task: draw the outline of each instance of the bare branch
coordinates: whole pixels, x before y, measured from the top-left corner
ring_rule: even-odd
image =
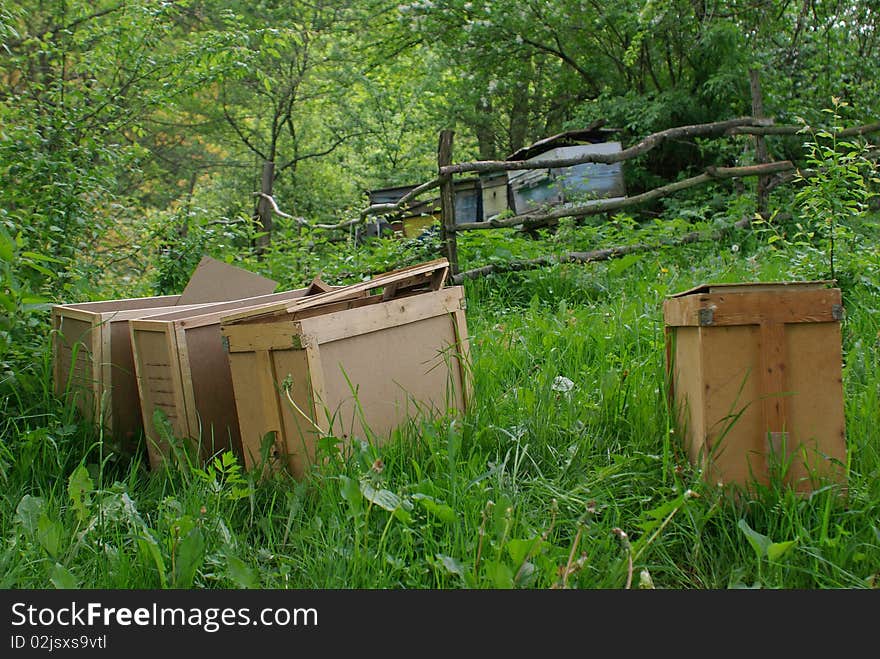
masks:
[[[520,224],[528,228],[533,228],[555,224],[562,217],[581,217],[610,212],[655,200],[681,190],[703,184],[716,179],[738,178],[765,175],[794,170],[795,166],[789,161],[778,161],[766,164],[742,167],[720,168],[711,167],[699,175],[650,190],[644,193],[630,197],[591,200],[582,204],[565,206],[553,211],[544,213],[528,213],[497,220],[456,224],[455,231],[463,231],[516,226]]]
[[[332,230],[336,230],[348,228],[354,225],[362,223],[363,218],[342,221],[335,224],[325,224],[321,223],[311,224],[305,218],[292,216],[280,210],[276,202],[272,196],[261,192],[255,192],[254,195],[267,200],[276,214],[282,217],[293,220],[303,226],[315,229]]]
[[[280,210],[272,195],[260,192],[255,192],[254,195],[262,198],[269,202],[274,212],[278,215],[285,218],[293,220],[303,226],[310,226],[309,222],[301,217],[292,216]]]
[[[312,158],[321,157],[329,154],[346,141],[364,134],[366,133],[355,133],[342,136],[336,139],[332,144],[322,151],[308,153],[304,155],[294,157],[289,161],[277,169],[277,172],[282,171],[304,160]]]
[[[459,285],[466,281],[494,273],[528,270],[549,266],[559,263],[586,263],[604,261],[630,254],[655,250],[662,246],[678,246],[693,243],[718,240],[735,230],[749,227],[754,218],[748,217],[713,232],[690,232],[678,238],[663,240],[656,242],[616,246],[587,252],[568,252],[558,256],[549,255],[527,260],[517,260],[505,263],[492,264],[459,273],[452,277],[452,284]]]
[[[561,159],[547,159],[539,162],[531,161],[482,161],[454,164],[441,168],[440,174],[445,175],[468,172],[482,172],[533,169],[537,167],[564,167],[587,163],[611,164],[633,158],[650,150],[665,140],[715,135],[722,135],[734,128],[744,126],[767,126],[772,124],[772,119],[757,119],[753,117],[743,117],[735,119],[711,123],[682,126],[661,131],[648,136],[635,145],[618,152],[607,154],[584,154],[577,157]]]
[[[744,126],[732,128],[725,133],[728,135],[737,135],[741,134],[758,135],[791,135],[814,130],[811,126],[784,125],[778,126]],[[880,131],[880,122],[872,123],[848,128],[840,131],[834,132],[828,131],[832,136],[840,138],[855,137]]]
[[[439,187],[440,183],[440,179],[436,178],[418,186],[403,196],[396,203],[376,204],[370,206],[361,212],[361,216],[371,215],[392,212],[400,210],[413,199],[420,194],[429,190]]]
[[[248,138],[243,133],[236,122],[229,113],[228,109],[224,101],[222,107],[223,113],[227,121],[236,133],[241,141],[252,151],[262,159],[265,161],[271,160],[267,156],[262,153],[259,149],[252,145]]]

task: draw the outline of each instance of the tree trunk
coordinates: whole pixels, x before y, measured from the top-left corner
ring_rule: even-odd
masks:
[[[477,124],[475,127],[475,131],[478,143],[479,158],[482,160],[493,160],[497,158],[497,153],[494,132],[492,128],[492,105],[487,99],[484,103],[482,100],[477,103]]]

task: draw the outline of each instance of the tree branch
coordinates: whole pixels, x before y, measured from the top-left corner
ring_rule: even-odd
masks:
[[[439,187],[440,183],[440,179],[436,178],[432,180],[422,184],[413,189],[402,197],[395,203],[377,204],[370,206],[361,212],[362,217],[370,215],[396,211],[401,209],[410,201],[420,194],[429,190]]]
[[[591,200],[582,204],[566,206],[546,213],[527,213],[502,219],[456,224],[456,231],[463,231],[516,226],[521,224],[526,228],[535,228],[554,224],[562,217],[581,217],[610,212],[651,201],[685,189],[706,183],[713,180],[765,175],[794,170],[795,166],[789,161],[779,161],[760,165],[727,168],[717,167],[707,168],[705,172],[696,176],[653,189],[644,193],[630,197]]]
[[[310,226],[307,220],[301,217],[292,216],[280,210],[276,202],[272,196],[268,194],[260,192],[253,192],[254,196],[260,197],[264,199],[269,203],[276,214],[282,217],[293,220],[303,226]]]
[[[745,218],[713,232],[690,232],[678,238],[663,240],[656,242],[616,246],[587,252],[568,252],[558,256],[548,255],[532,259],[511,261],[506,263],[492,264],[458,273],[452,277],[452,284],[459,285],[468,280],[495,273],[528,270],[549,266],[559,263],[586,263],[604,261],[630,254],[655,250],[662,246],[679,246],[693,243],[718,240],[735,230],[749,227],[754,218]]]
[[[349,139],[366,134],[362,132],[341,136],[327,148],[321,151],[317,152],[308,153],[304,155],[294,157],[276,170],[278,172],[282,171],[304,160],[312,158],[321,157],[329,154]]]
[[[247,148],[248,148],[263,160],[268,161],[268,157],[262,153],[259,149],[252,145],[248,138],[242,132],[236,122],[229,113],[225,102],[221,102],[223,113],[227,121]]]
[[[540,160],[540,165],[534,161],[480,161],[455,164],[444,167],[439,171],[441,175],[469,172],[482,172],[533,169],[537,166],[564,167],[586,163],[594,163],[611,164],[633,158],[650,150],[666,140],[724,134],[731,129],[744,126],[767,126],[772,124],[772,119],[757,119],[753,117],[742,117],[725,121],[676,127],[649,135],[638,143],[621,151],[608,154],[586,154],[572,158]]]

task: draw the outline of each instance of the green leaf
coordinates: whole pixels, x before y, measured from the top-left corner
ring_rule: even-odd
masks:
[[[539,536],[529,539],[511,539],[506,543],[506,548],[514,564],[519,565],[523,563],[530,554],[538,553],[545,542]]]
[[[194,527],[182,538],[177,548],[173,577],[174,588],[188,588],[192,586],[196,573],[204,560],[205,542],[201,528]]]
[[[340,493],[345,500],[349,505],[349,509],[352,514],[356,516],[360,515],[362,508],[362,502],[363,498],[357,482],[345,476],[339,476],[340,486]]]
[[[436,517],[441,521],[448,524],[453,524],[457,521],[457,517],[453,508],[446,504],[439,502],[435,498],[425,494],[419,493],[412,494],[412,499],[420,504],[428,512]]]
[[[88,514],[88,509],[91,504],[91,493],[94,489],[94,484],[85,466],[81,464],[73,472],[68,479],[68,493],[73,507],[79,520],[84,521]]]
[[[37,531],[36,535],[37,539],[40,544],[52,558],[57,558],[60,552],[63,533],[63,529],[60,523],[50,518],[44,512],[40,517],[37,523]]]
[[[641,260],[642,256],[638,254],[629,254],[611,261],[607,268],[610,275],[615,276],[622,274],[622,273],[633,265]]]
[[[770,538],[753,530],[743,518],[738,521],[738,526],[745,535],[759,559],[767,556],[768,550],[771,543]]]
[[[23,261],[22,264],[40,273],[50,277],[53,277],[55,273],[42,266],[29,261]]]
[[[167,589],[167,577],[165,563],[158,545],[153,537],[149,535],[145,535],[137,539],[138,546],[140,550],[142,559],[152,559],[153,564],[156,568],[159,575],[161,587]]]
[[[13,240],[4,232],[0,232],[0,260],[11,262],[13,258],[16,246]]]
[[[369,482],[363,481],[360,484],[360,490],[364,498],[376,505],[392,513],[403,505],[401,498],[396,494],[386,489],[375,489]]]
[[[21,253],[21,256],[27,258],[45,262],[49,262],[62,264],[63,261],[53,257],[46,255],[30,251],[25,251]]]
[[[797,540],[778,543],[771,543],[767,548],[767,556],[770,561],[774,561],[779,559],[789,551],[793,547],[797,544]]]
[[[486,573],[495,588],[500,589],[512,589],[514,585],[514,575],[512,569],[505,563],[494,561],[490,561],[485,564]]]
[[[437,554],[436,557],[441,563],[444,568],[451,574],[464,578],[464,568],[461,563],[454,558],[450,556],[442,554]]]
[[[246,564],[239,558],[233,555],[227,555],[227,575],[239,588],[250,589],[256,588],[258,583],[258,576],[255,570]]]
[[[15,520],[31,534],[36,532],[38,525],[38,521],[43,513],[45,505],[45,501],[42,497],[37,497],[27,494],[22,497],[16,509]]]
[[[54,585],[56,589],[75,589],[79,588],[79,581],[72,573],[59,563],[56,562],[53,567],[50,574],[50,582]]]
[[[6,294],[0,291],[0,305],[8,311],[12,313],[16,312],[16,305],[14,301]]]

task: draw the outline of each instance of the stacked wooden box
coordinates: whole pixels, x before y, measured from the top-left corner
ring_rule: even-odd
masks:
[[[219,299],[232,299],[271,292],[277,286],[276,282],[205,256],[200,263],[181,295],[175,295],[54,305],[52,309],[53,374],[55,394],[73,400],[85,418],[102,427],[106,439],[124,453],[136,452],[142,429],[142,418],[128,323],[130,320],[173,311],[189,311]]]

